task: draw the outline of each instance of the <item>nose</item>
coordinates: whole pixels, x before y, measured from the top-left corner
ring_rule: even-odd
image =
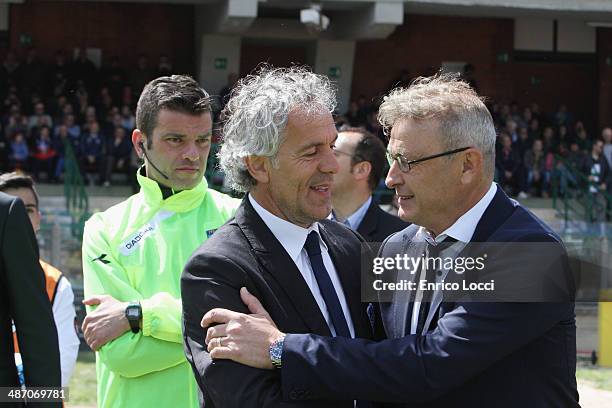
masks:
[[[327,173],[334,174],[338,173],[339,169],[339,164],[335,154],[334,153],[333,149],[329,148],[324,154],[324,156],[321,160],[319,164],[319,170],[323,173]]]
[[[193,162],[199,160],[201,154],[196,142],[189,142],[191,143],[186,143],[186,146],[184,152],[183,150],[182,158]]]
[[[392,163],[387,175],[385,179],[385,183],[388,188],[393,189],[402,184],[403,184],[402,174],[399,168],[399,165],[395,159]]]

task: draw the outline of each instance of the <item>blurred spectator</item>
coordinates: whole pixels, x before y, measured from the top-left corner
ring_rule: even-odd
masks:
[[[29,150],[23,133],[18,131],[13,137],[13,139],[10,143],[11,153],[10,151],[9,159],[13,168],[16,169],[28,169],[27,163],[29,158]]]
[[[77,55],[70,68],[73,85],[78,88],[80,84],[84,85],[85,89],[89,94],[96,90],[98,83],[98,70],[91,60],[88,59],[85,48],[81,48],[76,50]]]
[[[527,150],[531,148],[532,142],[528,132],[528,128],[522,127],[518,129],[518,140],[514,144],[514,148],[519,156],[523,158]]]
[[[127,130],[131,131],[131,130],[135,129],[136,126],[135,121],[135,117],[129,105],[123,105],[121,109],[121,126]]]
[[[34,107],[34,113],[29,117],[28,124],[28,131],[31,132],[33,128],[38,128],[44,126],[52,127],[53,123],[51,116],[47,113],[46,113],[44,104],[41,102],[37,102]]]
[[[518,135],[517,130],[518,126],[516,121],[514,119],[510,119],[506,121],[506,123],[505,130],[510,137],[512,142],[512,143],[516,143],[518,139]]]
[[[35,151],[33,155],[33,172],[36,179],[40,180],[40,171],[45,171],[48,181],[53,181],[55,178],[55,159],[58,153],[54,150],[51,136],[51,132],[49,126],[42,126],[39,131],[39,133],[35,143]]]
[[[610,168],[612,169],[612,128],[608,127],[602,130],[602,138],[604,143],[603,150],[603,154],[607,161]]]
[[[132,147],[131,139],[127,137],[127,131],[122,127],[115,127],[113,137],[109,142],[106,149],[107,153],[105,167],[105,173],[103,179],[104,186],[109,186],[110,184],[112,172],[115,171],[122,173],[129,177],[128,172],[131,170],[129,164]]]
[[[544,151],[549,152],[553,152],[557,149],[556,148],[555,136],[553,128],[549,126],[547,126],[544,130],[542,136]]]
[[[580,128],[577,132],[575,140],[579,147],[582,151],[586,152],[590,151],[592,146],[592,142],[589,139],[586,131],[584,128]]]
[[[46,74],[47,82],[47,94],[57,96],[61,95],[67,92],[69,88],[70,71],[66,59],[65,50],[57,50],[54,56],[54,63],[48,69]]]
[[[165,76],[169,76],[173,74],[173,68],[171,63],[167,55],[162,54],[159,58],[159,60],[157,68],[155,75],[155,77]]]
[[[100,175],[103,169],[102,164],[103,141],[98,123],[96,121],[90,125],[88,130],[83,139],[82,154],[83,152],[83,167],[90,184],[94,183],[92,174]]]
[[[589,185],[589,192],[591,196],[592,212],[592,217],[591,221],[596,222],[606,222],[606,214],[607,202],[605,197],[601,192],[605,192],[609,183],[610,171],[607,160],[603,157],[603,148],[604,144],[602,140],[597,140],[592,146],[590,154],[585,159],[582,166],[582,171],[588,177]]]
[[[366,124],[366,118],[363,112],[356,101],[351,101],[349,106],[349,110],[347,112],[344,116],[348,121],[351,127],[358,127],[362,126]]]
[[[514,195],[519,185],[518,180],[521,161],[516,151],[513,150],[510,136],[506,134],[501,135],[501,144],[502,146],[496,159],[496,165],[499,177],[499,183],[506,192],[511,195]]]
[[[540,123],[538,119],[534,118],[530,121],[529,126],[529,136],[531,140],[533,140],[541,138],[542,134],[540,127]]]
[[[21,84],[21,74],[22,72],[20,63],[15,52],[11,50],[6,53],[6,55],[2,65],[0,68],[0,95],[4,95],[8,90],[11,84],[18,86]]]
[[[101,73],[102,81],[102,85],[108,88],[111,96],[113,100],[117,101],[121,100],[123,88],[126,82],[126,77],[125,70],[120,65],[120,59],[116,56],[112,56],[109,65],[104,67]]]
[[[524,180],[525,184],[521,189],[519,194],[519,198],[526,198],[528,194],[533,195],[534,187],[536,190],[536,195],[546,198],[549,196],[549,191],[551,175],[554,163],[554,158],[552,153],[544,151],[541,139],[536,139],[533,144],[532,148],[528,149],[524,155],[524,167],[526,171],[526,176]]]
[[[141,53],[138,57],[136,68],[131,72],[130,79],[130,85],[131,85],[133,94],[137,96],[141,93],[145,85],[154,78],[155,72],[149,66],[149,62],[147,56]]]
[[[565,104],[561,104],[558,109],[554,116],[556,126],[564,125],[568,126],[569,125],[573,122],[573,118],[571,114],[567,111],[567,107]]]

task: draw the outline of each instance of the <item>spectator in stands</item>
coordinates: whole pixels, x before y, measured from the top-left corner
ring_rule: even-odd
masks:
[[[38,137],[36,138],[35,145],[35,151],[33,154],[33,172],[36,179],[40,181],[40,170],[45,171],[48,181],[53,181],[55,178],[55,159],[58,153],[54,150],[51,135],[51,131],[49,126],[42,126],[39,131]]]
[[[542,134],[540,127],[540,123],[538,119],[534,118],[530,121],[529,126],[529,136],[531,140],[533,140],[541,138]]]
[[[126,130],[131,131],[136,128],[135,127],[135,117],[129,105],[123,105],[121,109],[121,126],[126,129]]]
[[[38,128],[42,126],[47,126],[52,127],[53,123],[51,116],[45,111],[45,105],[41,102],[37,102],[34,107],[34,113],[29,117],[28,124],[28,131],[31,132],[33,128]]]
[[[516,143],[518,139],[518,134],[517,132],[518,126],[517,122],[513,119],[510,119],[506,121],[505,132],[510,136],[511,140],[512,143]]]
[[[345,115],[344,115],[350,124],[351,127],[357,127],[365,125],[366,121],[364,115],[360,111],[358,103],[355,101],[350,101],[349,109]]]
[[[591,150],[592,144],[591,140],[589,140],[586,130],[584,128],[580,128],[577,132],[575,140],[581,150],[585,152],[589,152]]]
[[[75,155],[80,155],[80,141],[76,140],[79,144],[75,146],[73,143],[73,139],[69,135],[67,127],[65,125],[61,125],[58,129],[58,134],[55,138],[53,142],[54,149],[56,152],[56,161],[54,177],[56,180],[60,180],[64,171],[64,165],[66,150],[66,144],[70,145]]]
[[[0,68],[0,94],[4,94],[4,92],[8,91],[10,84],[17,85],[17,86],[21,84],[21,65],[19,61],[15,52],[10,49],[6,54],[5,58],[1,67]]]
[[[118,101],[121,99],[123,88],[126,82],[126,77],[125,70],[121,67],[119,58],[113,55],[110,59],[110,63],[108,66],[104,67],[101,73],[102,85],[108,87],[113,100]]]
[[[149,66],[149,62],[147,56],[141,53],[138,57],[137,64],[136,68],[131,72],[130,79],[130,84],[134,95],[139,95],[144,87],[149,81],[153,79],[155,74],[153,70]]]
[[[563,125],[560,125],[558,129],[558,134],[556,138],[556,145],[558,145],[561,143],[566,143],[570,140],[570,135],[568,131],[567,126]]]
[[[9,156],[9,160],[13,169],[28,169],[29,150],[23,133],[18,131],[13,137],[11,143],[10,141],[11,152]]]
[[[79,339],[76,333],[74,323],[76,315],[74,305],[74,295],[70,283],[58,269],[40,259],[38,259],[44,273],[48,298],[52,305],[53,318],[56,326],[59,345],[61,372],[61,386],[67,387],[75,367],[80,343]],[[40,203],[38,194],[34,186],[33,180],[28,176],[17,173],[0,174],[0,191],[20,198],[24,204],[35,233],[40,232],[41,214],[39,208]],[[14,340],[17,346],[17,339],[15,335]]]
[[[534,188],[537,191],[536,195],[548,198],[550,185],[551,174],[554,163],[554,157],[552,153],[544,151],[542,140],[536,138],[532,147],[525,152],[524,157],[524,167],[526,171],[526,182],[525,186],[519,194],[519,198],[526,198],[527,194],[533,194]]]
[[[519,185],[518,180],[519,171],[521,163],[521,160],[516,151],[512,147],[511,137],[504,133],[501,137],[501,142],[502,146],[496,158],[496,166],[499,178],[499,183],[508,194],[514,195]]]
[[[21,113],[21,111],[18,105],[15,104],[11,106],[10,113],[5,130],[6,135],[14,135],[18,133],[23,133],[24,135],[27,133],[28,129],[27,125],[28,121],[27,117]]]
[[[605,192],[609,183],[610,173],[610,168],[607,161],[603,155],[603,148],[604,144],[602,140],[598,140],[592,145],[591,152],[583,162],[582,169],[583,173],[588,177],[589,185],[589,191],[592,201],[592,209],[591,221],[596,222],[606,222],[606,214],[607,202],[602,192]]]
[[[161,55],[160,55],[155,76],[156,77],[165,76],[169,76],[173,74],[173,67],[167,55],[163,54]]]
[[[518,152],[519,157],[523,158],[528,149],[530,149],[533,142],[529,135],[527,127],[520,127],[518,130],[518,140],[514,144],[514,149]]]
[[[93,93],[96,89],[98,85],[98,71],[94,63],[87,57],[86,48],[81,48],[76,51],[77,55],[70,68],[72,79],[72,83],[77,87],[81,84],[83,84],[85,90],[89,93]]]
[[[545,127],[542,135],[542,139],[544,148],[544,151],[549,152],[554,152],[556,151],[556,147],[555,136],[553,128],[549,126],[548,126],[546,127]]]
[[[89,126],[88,132],[83,136],[83,147],[82,151],[83,155],[83,167],[91,185],[93,183],[93,178],[92,174],[100,175],[103,168],[102,165],[103,141],[100,132],[99,124],[95,122]]]
[[[112,172],[115,171],[122,173],[129,177],[128,173],[130,170],[129,163],[132,147],[131,140],[126,137],[126,130],[122,127],[115,127],[113,137],[109,142],[107,146],[107,153],[105,167],[105,174],[103,178],[103,185],[106,187],[110,186]]]
[[[75,123],[75,117],[73,114],[69,114],[64,117],[63,125],[66,127],[69,136],[75,146],[79,146],[80,144],[81,133],[81,129],[79,125]],[[56,128],[56,133],[58,132],[58,128]]]
[[[569,125],[573,122],[573,118],[571,114],[567,111],[567,107],[565,104],[561,104],[558,109],[554,116],[555,123],[557,126],[564,125]]]
[[[55,96],[64,94],[68,90],[69,84],[70,70],[66,60],[65,50],[61,49],[55,52],[53,65],[48,68],[46,75],[47,84],[46,85],[47,90],[46,91],[48,95],[53,95]]]
[[[607,127],[602,130],[602,139],[604,143],[603,150],[603,154],[607,161],[610,168],[612,169],[612,128]]]
[[[378,137],[360,128],[341,129],[335,142],[334,155],[338,162],[338,172],[334,175],[332,189],[332,200],[333,210],[329,217],[343,223],[353,230],[357,231],[369,242],[381,242],[391,234],[405,228],[408,224],[397,217],[387,213],[381,209],[372,195],[381,180],[385,166],[385,146]]]

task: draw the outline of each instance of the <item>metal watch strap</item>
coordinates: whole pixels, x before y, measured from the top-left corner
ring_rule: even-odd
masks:
[[[283,335],[282,337],[276,340],[270,345],[269,352],[270,357],[272,364],[274,368],[279,369],[282,367],[282,354],[285,336]]]

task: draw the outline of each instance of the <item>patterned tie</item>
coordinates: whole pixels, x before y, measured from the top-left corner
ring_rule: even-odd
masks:
[[[331,318],[337,336],[351,337],[349,329],[334,287],[327,271],[324,265],[319,242],[319,234],[315,231],[311,231],[308,236],[305,243],[305,248],[309,257],[312,269],[314,273],[321,293]]]
[[[416,330],[416,334],[422,334],[425,323],[430,310],[433,295],[433,291],[425,291],[423,294],[419,311],[418,322]],[[427,254],[429,258],[438,258],[441,252],[448,248],[458,240],[448,236],[442,242],[436,245],[432,245],[427,241]],[[426,283],[435,283],[436,279],[435,277],[436,273],[441,273],[441,271],[436,271],[431,268],[427,268],[425,276]],[[430,328],[437,326],[437,316],[433,316],[430,324]]]

